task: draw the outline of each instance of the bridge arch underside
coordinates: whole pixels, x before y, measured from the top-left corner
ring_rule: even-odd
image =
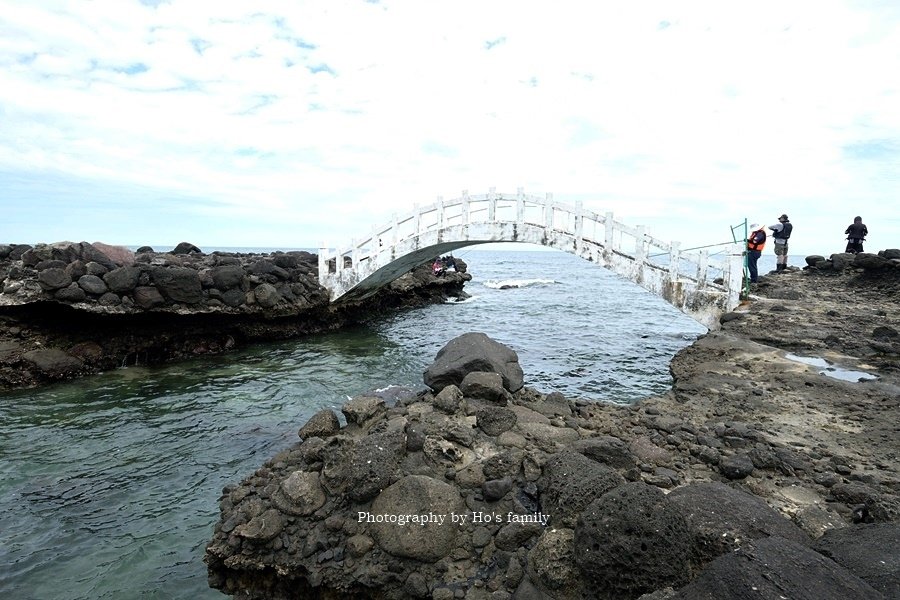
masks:
[[[577,237],[567,232],[549,229],[543,226],[517,222],[495,222],[451,226],[417,235],[400,242],[389,251],[377,256],[376,260],[363,259],[356,269],[339,269],[335,277],[337,287],[345,291],[335,293],[333,301],[364,298],[419,265],[463,247],[499,242],[536,244],[570,253],[616,273],[655,294],[710,329],[718,328],[720,315],[729,310],[727,291],[683,276],[673,280],[667,267],[636,260],[631,255],[608,248],[596,241]]]

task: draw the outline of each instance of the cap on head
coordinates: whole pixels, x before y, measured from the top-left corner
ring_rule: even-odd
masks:
[[[752,231],[758,230],[761,226],[761,225],[757,223],[754,223],[750,225],[750,230],[754,230]]]
[[[784,214],[783,214],[779,217],[779,221],[785,221],[789,220],[788,215]]]

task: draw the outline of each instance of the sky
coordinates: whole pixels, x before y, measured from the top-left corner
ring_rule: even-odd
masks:
[[[786,212],[794,225],[791,254],[828,254],[843,250],[846,226],[859,214],[870,229],[866,250],[900,247],[900,7],[896,0],[559,2],[382,0],[376,1],[0,0],[0,243],[90,241],[164,248],[185,240],[203,247],[246,246],[305,248],[343,246],[418,205],[471,193],[526,191],[605,213],[686,247],[731,241],[731,226],[745,220],[771,225]]]

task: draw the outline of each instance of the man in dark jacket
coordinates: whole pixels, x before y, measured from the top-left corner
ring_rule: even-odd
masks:
[[[845,252],[850,253],[859,253],[863,252],[863,243],[868,232],[866,225],[862,223],[862,220],[860,216],[856,216],[853,223],[845,230],[848,242]]]

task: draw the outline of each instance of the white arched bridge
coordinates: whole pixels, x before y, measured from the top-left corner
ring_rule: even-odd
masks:
[[[657,295],[710,329],[717,329],[719,317],[739,304],[743,273],[742,245],[734,244],[712,257],[706,250],[682,251],[678,241],[666,242],[650,236],[643,226],[630,227],[613,219],[612,213],[599,214],[584,209],[579,202],[573,206],[557,202],[549,194],[544,197],[524,194],[521,189],[515,194],[501,194],[491,189],[487,195],[470,195],[466,192],[459,198],[447,201],[440,199],[432,205],[416,208],[406,216],[393,218],[389,225],[374,229],[368,237],[345,248],[332,249],[321,247],[319,253],[319,282],[330,291],[332,302],[365,297],[417,266],[462,247],[493,242],[522,242],[542,245],[571,253],[617,273]]]

